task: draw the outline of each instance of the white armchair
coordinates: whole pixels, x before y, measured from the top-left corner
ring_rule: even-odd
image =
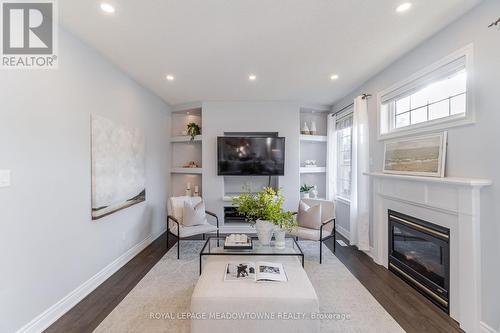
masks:
[[[317,199],[300,199],[306,204],[311,207],[317,205],[321,205],[321,223],[318,229],[309,228],[300,226],[300,221],[299,221],[299,226],[290,233],[297,238],[301,238],[320,242],[320,265],[322,262],[322,243],[330,238],[334,239],[333,251],[335,252],[336,246],[336,239],[335,234],[336,230],[335,205],[333,201]]]
[[[196,205],[204,200],[200,197],[179,196],[181,197],[172,197],[168,200],[167,209],[167,247],[169,240],[169,234],[171,233],[177,237],[177,258],[180,259],[180,240],[183,238],[202,234],[204,239],[206,233],[216,232],[218,238],[219,234],[219,221],[217,215],[209,211],[205,211],[206,215],[209,216],[214,217],[216,221],[216,225],[209,223],[205,217],[205,223],[192,226],[187,226],[183,224],[183,216],[184,202],[189,200],[192,205]]]

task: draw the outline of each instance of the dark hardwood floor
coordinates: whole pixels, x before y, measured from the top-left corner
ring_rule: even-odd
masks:
[[[407,332],[411,333],[432,332],[462,332],[455,321],[450,318],[429,301],[390,272],[384,268],[375,264],[367,255],[350,246],[342,247],[337,244],[336,249],[336,255],[352,273]],[[47,333],[92,332],[175,243],[174,237],[170,237],[168,247],[166,243],[166,233],[156,240],[73,308],[45,331]],[[333,239],[326,242],[328,248],[333,248]],[[341,235],[337,237],[347,242]]]
[[[385,268],[374,263],[372,259],[364,253],[351,246],[343,247],[337,244],[335,255],[365,287],[385,309],[400,325],[406,332],[411,333],[431,332],[440,333],[463,332],[455,321],[422,295]],[[333,247],[333,239],[325,242],[330,249]],[[348,244],[348,242],[343,236],[336,236],[341,239]]]

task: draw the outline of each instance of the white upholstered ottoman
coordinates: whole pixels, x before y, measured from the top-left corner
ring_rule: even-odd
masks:
[[[207,260],[193,293],[191,300],[191,312],[199,317],[191,320],[191,333],[209,333],[232,332],[244,333],[256,332],[269,333],[288,332],[306,332],[310,333],[319,332],[319,321],[309,319],[309,314],[319,312],[319,305],[316,293],[299,260],[295,257],[223,256],[211,256]],[[285,282],[224,281],[224,273],[227,262],[250,262],[259,261],[281,262],[289,279]]]

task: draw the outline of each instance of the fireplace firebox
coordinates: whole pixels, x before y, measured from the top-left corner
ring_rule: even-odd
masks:
[[[389,230],[389,259],[388,266],[390,270],[425,296],[445,312],[449,314],[449,305],[450,297],[449,293],[450,273],[450,230],[446,228],[394,211],[388,210]]]

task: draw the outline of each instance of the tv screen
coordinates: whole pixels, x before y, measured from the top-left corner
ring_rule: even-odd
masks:
[[[218,148],[217,152],[218,156],[218,175],[227,176],[240,176],[261,175],[265,176],[280,175],[284,175],[285,145],[285,138],[281,137],[218,137],[217,142]]]

